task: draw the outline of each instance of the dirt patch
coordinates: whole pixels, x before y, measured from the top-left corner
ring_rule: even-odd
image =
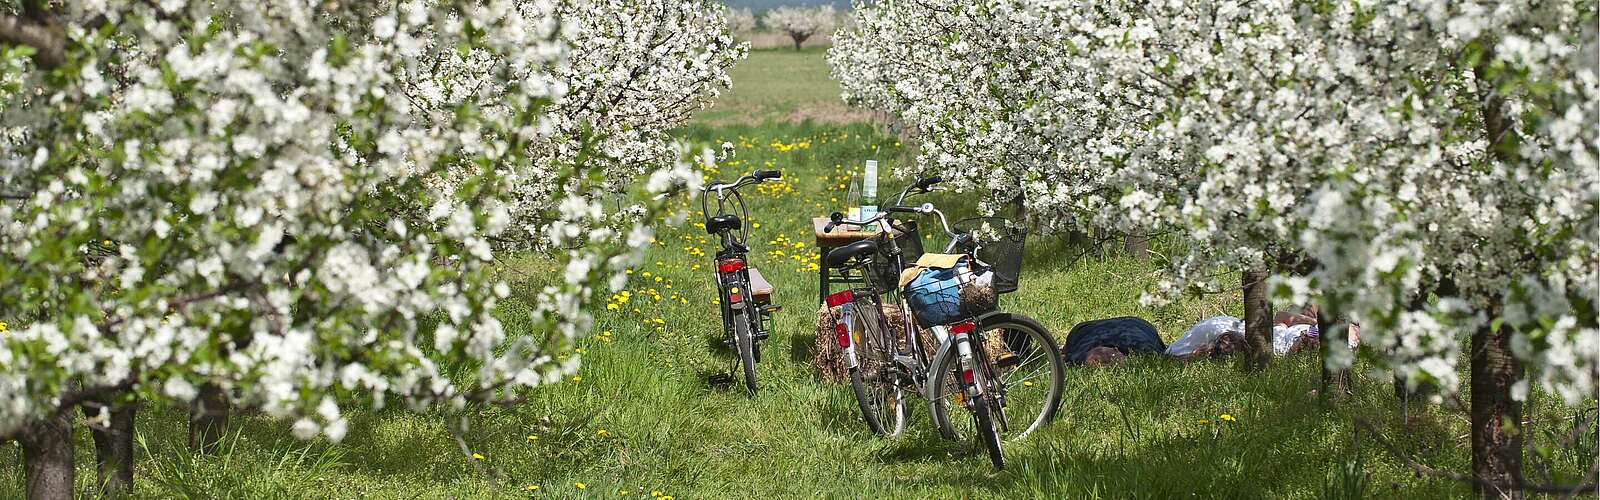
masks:
[[[800,106],[787,116],[789,122],[799,123],[809,120],[817,123],[832,124],[843,124],[861,122],[870,122],[874,120],[876,114],[863,109],[850,107],[839,103],[816,103],[806,106]]]

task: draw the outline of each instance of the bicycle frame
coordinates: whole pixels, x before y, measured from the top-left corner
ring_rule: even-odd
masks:
[[[936,404],[938,387],[931,383],[935,370],[942,366],[944,358],[955,355],[961,375],[961,387],[968,404],[974,399],[987,396],[989,381],[998,380],[991,361],[983,348],[973,349],[974,344],[981,345],[982,339],[974,335],[982,316],[947,325],[929,325],[938,347],[931,358],[927,356],[921,337],[912,323],[911,308],[895,286],[880,288],[871,267],[878,256],[869,255],[861,258],[860,268],[867,286],[860,291],[877,296],[891,292],[904,321],[898,334],[905,339],[905,350],[895,349],[894,366],[904,371],[905,379],[911,382],[909,389],[922,396],[930,406]],[[962,253],[975,262],[984,265],[975,255],[982,246],[970,235],[952,230],[945,215],[928,203],[913,208],[903,206],[904,199],[912,189],[919,188],[926,192],[925,182],[901,191],[895,203],[873,218],[860,221],[845,220],[836,216],[829,229],[838,224],[864,226],[881,220],[891,228],[895,227],[894,213],[905,213],[936,216],[941,229],[951,238],[945,248],[946,254],[962,247]],[[828,296],[828,306],[845,306],[844,310],[836,320],[835,329],[839,345],[845,352],[846,363],[850,369],[859,365],[849,329],[851,312],[857,290],[852,289]],[[886,234],[877,236],[888,244],[888,254],[896,271],[906,269],[897,241]],[[995,415],[1003,429],[1006,424],[1004,413],[1004,390],[998,390]],[[881,305],[881,300],[873,300],[876,304]]]
[[[707,229],[718,236],[720,247],[715,254],[712,271],[719,289],[719,302],[724,331],[724,341],[738,351],[744,350],[736,342],[740,326],[736,321],[748,321],[752,360],[759,360],[759,348],[756,343],[767,338],[767,317],[776,307],[757,302],[747,258],[749,230],[747,223],[748,211],[738,188],[782,177],[778,171],[758,172],[740,178],[731,184],[713,183],[704,187],[701,192],[701,208]],[[712,225],[720,218],[732,215],[729,209],[736,205],[739,212],[737,228]],[[711,212],[709,200],[714,193],[716,200],[716,212]],[[734,367],[741,363],[736,352]]]

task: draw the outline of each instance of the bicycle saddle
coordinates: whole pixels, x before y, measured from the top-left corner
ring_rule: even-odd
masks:
[[[711,234],[716,234],[723,230],[739,230],[742,226],[742,222],[738,216],[729,214],[714,216],[707,220],[706,227],[707,232]]]
[[[828,267],[839,267],[846,263],[855,257],[876,253],[878,249],[878,243],[872,239],[866,239],[849,244],[845,246],[836,248],[828,252],[825,259]]]

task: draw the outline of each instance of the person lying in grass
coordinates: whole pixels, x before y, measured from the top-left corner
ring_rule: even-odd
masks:
[[[1181,361],[1188,361],[1226,357],[1244,350],[1245,345],[1244,330],[1244,323],[1241,319],[1230,316],[1216,316],[1199,322],[1165,349],[1168,356]]]
[[[1155,327],[1145,320],[1130,316],[1089,321],[1078,324],[1070,331],[1062,348],[1064,359],[1068,365],[1106,366],[1121,363],[1127,356],[1137,354],[1162,354],[1167,348],[1158,335]]]
[[[1286,311],[1279,312],[1275,317],[1273,335],[1273,346],[1275,354],[1282,356],[1305,352],[1317,351],[1320,347],[1320,334],[1318,322],[1318,310],[1315,304],[1304,306],[1300,312]],[[1359,345],[1360,327],[1358,323],[1352,322],[1349,326],[1348,342],[1352,349]]]

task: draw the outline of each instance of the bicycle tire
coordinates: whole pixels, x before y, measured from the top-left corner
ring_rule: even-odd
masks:
[[[987,451],[991,463],[998,469],[1004,470],[1005,464],[1001,440],[987,398],[979,398],[973,401],[972,411],[979,437]]]
[[[872,433],[895,438],[905,431],[908,411],[905,401],[904,390],[892,381],[883,376],[889,365],[886,360],[892,359],[893,352],[885,345],[890,338],[888,326],[875,300],[862,299],[855,302],[855,319],[862,327],[859,341],[855,339],[857,358],[861,361],[856,368],[850,369],[851,386],[864,420]],[[886,403],[889,411],[883,411]]]
[[[979,327],[972,339],[983,339],[995,333],[1020,359],[1015,370],[1001,374],[999,382],[985,393],[995,390],[1006,390],[1006,404],[997,411],[1029,417],[1025,426],[1006,425],[1007,431],[1001,440],[1012,441],[1023,439],[1053,420],[1059,409],[1063,392],[1065,368],[1055,341],[1046,328],[1030,317],[1012,313],[991,313],[979,318]],[[956,349],[952,348],[941,351],[932,362],[934,369],[930,382],[930,405],[934,422],[943,438],[959,441],[965,439],[969,431],[959,428],[949,414],[950,400],[960,389],[955,381],[960,380]],[[993,363],[987,356],[979,356],[984,363]],[[991,365],[983,369],[1000,371]],[[1044,383],[1032,382],[1037,378]],[[1007,422],[1013,421],[1008,415]]]
[[[748,396],[754,397],[758,389],[755,355],[755,342],[748,314],[741,310],[734,313],[733,320],[735,331],[736,348],[741,364]]]

